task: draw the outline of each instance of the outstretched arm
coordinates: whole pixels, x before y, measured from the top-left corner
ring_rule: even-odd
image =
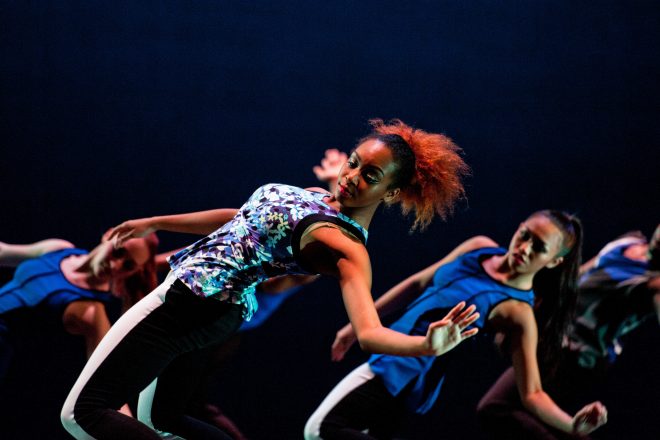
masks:
[[[419,272],[409,277],[386,292],[376,300],[375,306],[380,318],[384,318],[406,306],[421,294],[431,283],[435,272],[442,266],[453,261],[461,255],[478,248],[498,245],[491,239],[484,236],[475,236],[462,243],[442,259]],[[337,361],[342,360],[346,353],[356,340],[356,336],[352,326],[349,322],[338,331],[332,346],[332,360]]]
[[[382,326],[377,313],[370,293],[371,283],[371,269],[368,255],[363,245],[350,238],[333,225],[323,225],[305,233],[301,240],[301,258],[318,272],[334,276],[338,278],[345,307],[359,343],[364,350],[370,352],[408,356],[429,355],[439,355],[449,350],[466,338],[476,333],[474,330],[464,331],[464,329],[478,318],[478,314],[472,314],[474,307],[461,313],[465,305],[455,308],[446,318],[430,325],[427,337],[405,335]]]
[[[498,328],[503,324],[511,338],[512,361],[515,374],[517,387],[524,407],[546,424],[569,434],[586,435],[607,422],[607,409],[599,402],[594,402],[584,407],[572,417],[561,409],[542,388],[536,353],[538,335],[536,323],[532,309],[529,305],[513,301],[507,301],[497,306],[494,312],[493,322]]]
[[[38,257],[47,253],[67,248],[74,248],[73,244],[65,240],[59,239],[48,239],[25,245],[11,244],[0,242],[0,266],[4,266],[15,267],[23,261],[29,259]]]
[[[131,220],[126,221],[115,227],[110,234],[110,238],[116,241],[116,246],[120,245],[128,239],[138,237],[143,237],[151,233],[159,230],[203,235],[208,235],[232,219],[239,210],[231,208],[229,209],[218,209],[173,215],[160,216]]]

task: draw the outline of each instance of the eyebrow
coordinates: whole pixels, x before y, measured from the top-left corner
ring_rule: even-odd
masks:
[[[383,170],[379,167],[374,165],[369,165],[368,167],[380,173],[380,177],[383,177],[385,174]],[[360,156],[355,149],[352,153],[357,157],[359,162],[362,162],[362,160]]]

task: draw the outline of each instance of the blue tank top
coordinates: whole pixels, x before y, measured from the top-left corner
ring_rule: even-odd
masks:
[[[630,246],[647,243],[642,239],[631,239],[627,241],[621,240],[622,243],[614,246],[610,249],[603,249],[606,251],[598,255],[596,265],[581,277],[580,283],[589,278],[594,273],[600,271],[606,274],[614,282],[619,282],[627,280],[634,276],[643,275],[648,269],[648,261],[640,261],[627,258],[624,253]]]
[[[61,270],[60,265],[63,259],[72,255],[87,255],[87,251],[81,249],[69,248],[45,254],[39,257],[27,260],[18,265],[15,271],[13,279],[0,288],[0,314],[24,307],[34,307],[40,305],[44,305],[55,308],[64,306],[76,300],[93,300],[107,302],[112,302],[114,297],[108,292],[83,289],[70,283],[65,277]]]
[[[481,265],[482,260],[490,256],[506,254],[506,249],[489,247],[479,249],[463,254],[453,261],[438,268],[433,277],[432,284],[414,301],[409,305],[401,318],[391,325],[392,329],[406,334],[425,336],[430,323],[442,319],[451,308],[461,301],[465,301],[469,305],[475,304],[480,317],[471,327],[483,328],[492,309],[502,301],[513,299],[533,305],[534,295],[533,290],[521,290],[505,285],[489,276]],[[385,385],[390,393],[396,397],[406,387],[406,404],[410,410],[422,414],[428,412],[438,397],[452,352],[441,356],[400,357],[388,355],[374,355],[370,357],[369,362],[372,371],[383,379]]]
[[[212,296],[220,300],[243,305],[243,318],[248,321],[256,311],[255,286],[268,278],[286,274],[310,274],[297,260],[301,236],[308,226],[317,222],[330,222],[338,225],[359,239],[362,243],[366,243],[367,231],[355,221],[337,211],[324,202],[329,193],[308,191],[297,187],[279,184],[267,184],[257,189],[232,220],[213,233],[174,255],[168,260],[175,275],[196,294],[205,297]]]

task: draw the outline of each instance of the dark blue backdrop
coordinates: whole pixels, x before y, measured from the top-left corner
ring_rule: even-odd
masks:
[[[635,227],[649,233],[660,220],[658,179],[660,91],[658,84],[660,12],[656,2],[628,1],[439,1],[138,2],[4,1],[0,3],[0,179],[2,198],[0,240],[17,243],[62,236],[82,247],[92,247],[106,228],[128,218],[238,205],[259,185],[273,180],[304,186],[315,185],[311,169],[327,147],[348,150],[365,131],[368,117],[399,118],[428,130],[445,132],[463,148],[474,175],[467,181],[468,199],[448,223],[436,222],[425,234],[408,235],[409,222],[392,209],[376,218],[369,233],[375,295],[438,258],[471,234],[486,234],[505,244],[518,222],[533,210],[554,206],[579,213],[586,227],[585,253],[590,255],[613,236]],[[324,280],[292,300],[264,328],[244,337],[240,353],[219,383],[216,398],[252,438],[299,438],[306,417],[334,383],[366,356],[356,352],[343,365],[330,364],[328,352],[335,330],[346,321],[336,285]],[[57,419],[58,405],[82,363],[76,342],[61,336],[57,342],[31,351],[0,400],[9,438],[65,437]],[[642,330],[623,359],[605,401],[610,407],[611,423],[601,438],[629,437],[630,429],[648,433],[649,425],[656,427],[658,379],[651,373],[659,358],[656,322]],[[472,407],[501,366],[490,354],[469,357],[430,417],[412,422],[406,434],[416,439],[445,434],[447,438],[475,438]],[[192,238],[163,235],[164,248],[188,243]],[[649,389],[651,398],[639,403],[633,396]]]

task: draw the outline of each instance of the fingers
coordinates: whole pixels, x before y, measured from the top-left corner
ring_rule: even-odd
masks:
[[[479,329],[475,327],[475,328],[468,330],[462,332],[461,335],[464,339],[466,339],[475,335],[478,333]]]
[[[466,304],[463,300],[456,305],[450,311],[443,319],[444,320],[454,320],[454,319],[460,312],[465,306]]]

